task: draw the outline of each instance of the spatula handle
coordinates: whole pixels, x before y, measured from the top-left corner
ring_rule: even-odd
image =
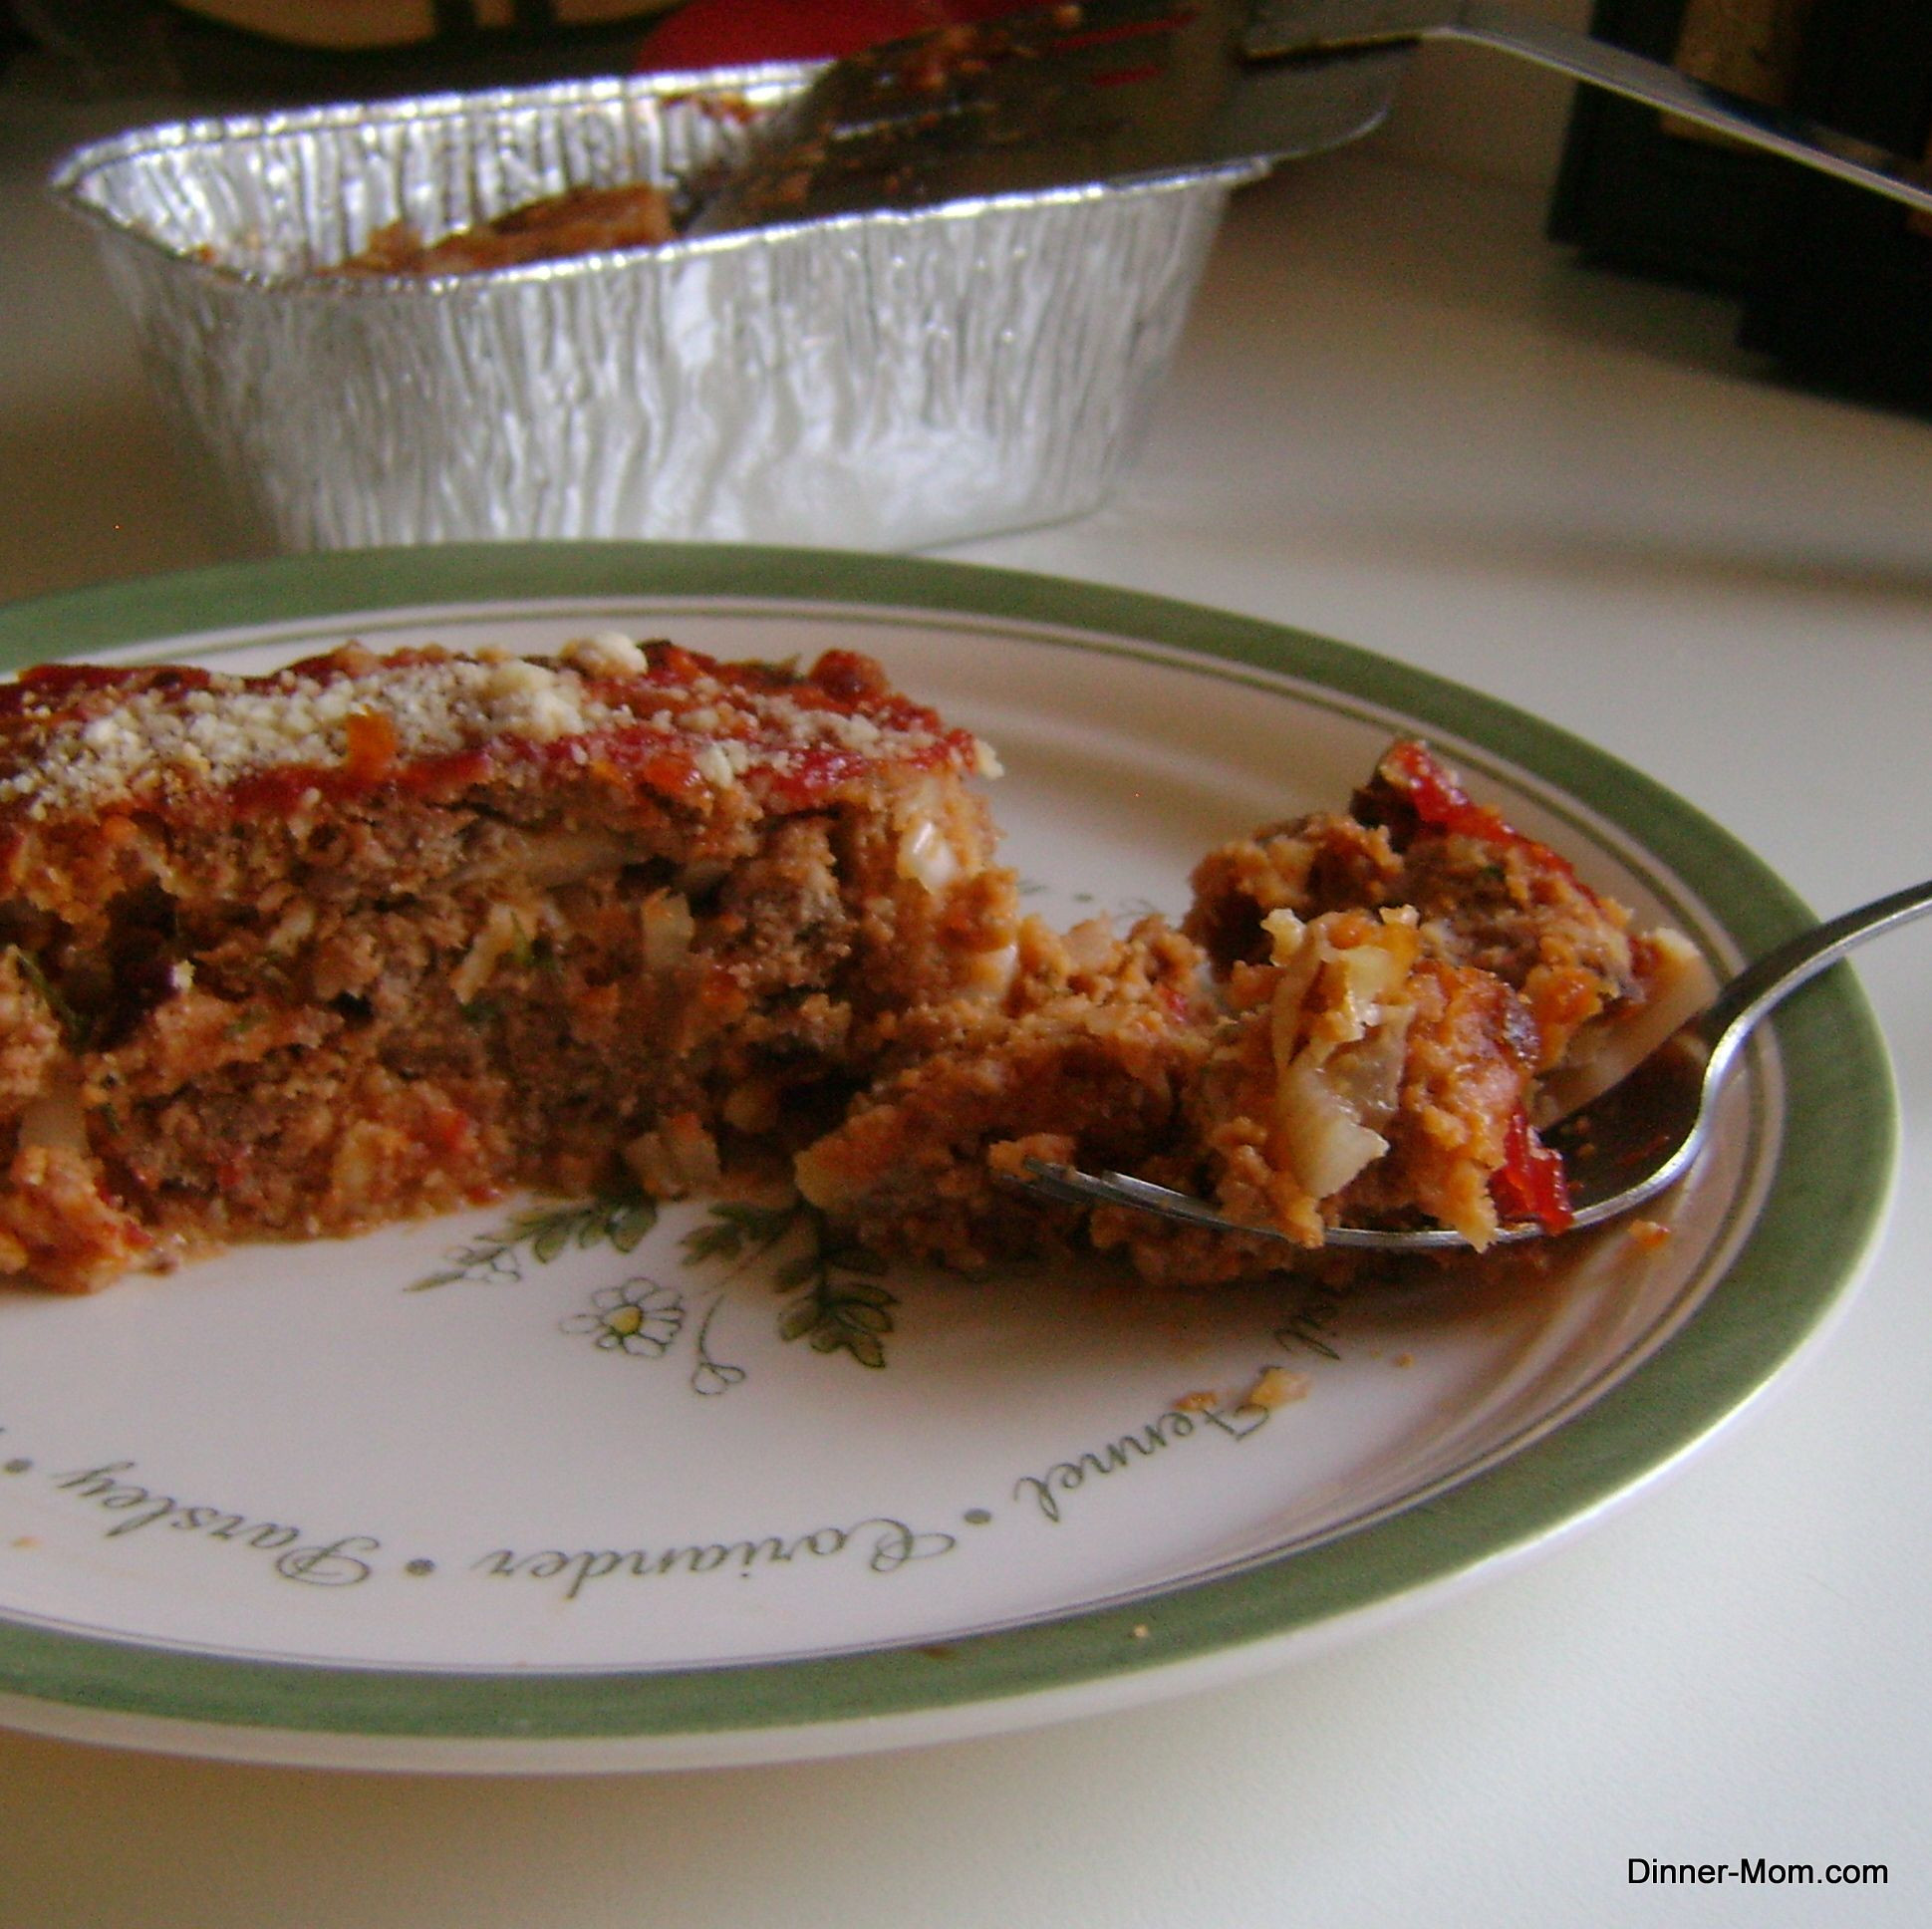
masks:
[[[1249,59],[1269,60],[1439,38],[1461,39],[1504,51],[1812,167],[1922,210],[1932,211],[1932,167],[1794,115],[1743,99],[1657,62],[1556,25],[1524,18],[1486,0],[1259,0],[1242,44]]]

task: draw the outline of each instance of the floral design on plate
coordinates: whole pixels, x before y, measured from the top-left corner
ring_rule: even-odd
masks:
[[[643,1274],[617,1285],[604,1288],[592,1294],[591,1309],[561,1321],[563,1332],[593,1334],[598,1348],[661,1359],[678,1339],[686,1323],[687,1307],[682,1293]]]
[[[785,1302],[776,1325],[781,1340],[803,1340],[818,1354],[845,1353],[865,1368],[882,1369],[899,1297],[880,1280],[888,1262],[863,1244],[837,1235],[816,1209],[794,1195],[776,1203],[718,1201],[681,1240],[683,1265],[725,1268],[715,1282],[721,1289],[763,1264]],[[625,1192],[565,1205],[532,1207],[448,1252],[443,1265],[407,1288],[418,1292],[455,1284],[520,1284],[527,1278],[526,1260],[547,1266],[568,1253],[606,1245],[628,1256],[659,1226],[661,1207],[638,1192]],[[688,1305],[680,1290],[641,1273],[593,1292],[588,1308],[560,1322],[565,1333],[591,1335],[599,1348],[658,1359],[670,1352],[686,1326]],[[714,1396],[743,1381],[744,1369],[717,1361],[706,1349],[708,1331],[724,1295],[718,1292],[694,1335],[693,1391]]]

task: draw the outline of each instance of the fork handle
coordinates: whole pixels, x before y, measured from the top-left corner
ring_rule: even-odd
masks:
[[[1474,42],[1508,53],[1732,137],[1917,208],[1932,212],[1932,168],[1794,114],[1746,100],[1657,62],[1556,25],[1523,18],[1487,0],[1259,0],[1243,38],[1243,53],[1261,61],[1441,38]]]
[[[1899,891],[1822,923],[1765,954],[1729,982],[1694,1025],[1709,1049],[1715,1082],[1756,1024],[1788,996],[1865,941],[1932,913],[1932,880]]]

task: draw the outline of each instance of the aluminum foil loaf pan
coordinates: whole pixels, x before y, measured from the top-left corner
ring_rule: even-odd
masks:
[[[238,516],[246,539],[288,549],[530,537],[724,539],[897,550],[1067,517],[1099,504],[1131,456],[1180,331],[1230,189],[1260,167],[1224,167],[1160,183],[979,200],[917,213],[856,216],[464,275],[363,277],[324,274],[399,219],[427,240],[578,185],[687,182],[741,148],[747,121],[803,88],[811,67],[763,67],[335,107],[143,129],[76,150],[54,172],[55,192],[96,224],[115,285],[134,315],[155,387]]]

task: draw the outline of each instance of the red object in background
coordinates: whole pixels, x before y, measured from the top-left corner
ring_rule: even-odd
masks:
[[[645,36],[635,63],[638,72],[671,72],[775,61],[807,61],[838,58],[883,41],[953,24],[969,23],[1016,11],[1031,0],[690,0]]]

